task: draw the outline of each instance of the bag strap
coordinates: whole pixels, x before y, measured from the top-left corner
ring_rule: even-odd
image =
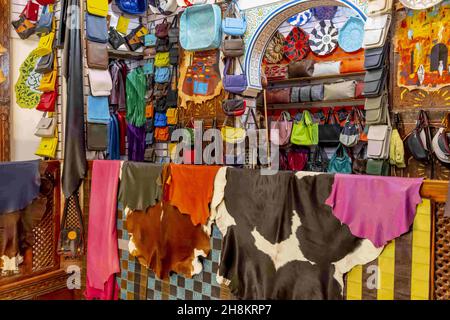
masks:
[[[178,23],[178,15],[175,15],[171,23],[170,28],[176,28]]]

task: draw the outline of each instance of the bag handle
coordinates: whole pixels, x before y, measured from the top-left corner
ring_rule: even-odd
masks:
[[[175,15],[171,23],[170,28],[176,28],[178,23],[178,15]]]

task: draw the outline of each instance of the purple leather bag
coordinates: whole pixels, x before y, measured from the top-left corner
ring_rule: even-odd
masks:
[[[231,62],[231,58],[227,58],[223,77],[223,85],[225,90],[231,93],[240,94],[246,90],[247,86],[247,80],[246,75],[243,67],[238,57],[237,61],[238,60],[241,67],[241,69],[244,73],[239,75],[229,75],[228,73],[230,68]]]

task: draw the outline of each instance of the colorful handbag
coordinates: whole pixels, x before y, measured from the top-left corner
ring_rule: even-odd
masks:
[[[36,33],[39,34],[46,34],[52,31],[53,23],[54,12],[53,11],[53,5],[48,5],[50,6],[44,6],[40,17],[36,27]]]
[[[158,112],[156,112],[154,116],[154,127],[166,127],[167,125],[167,117],[166,113]]]
[[[158,83],[167,83],[170,81],[171,75],[171,71],[170,67],[159,67],[161,68],[156,68],[155,75],[155,82]]]
[[[225,34],[233,36],[243,36],[247,28],[247,22],[246,24],[245,14],[240,13],[241,17],[237,17],[236,12],[235,3],[231,1],[224,15],[225,16],[222,22],[222,29]]]
[[[168,52],[158,52],[156,55],[154,64],[156,68],[157,67],[166,67],[170,65],[170,61],[169,57],[170,53]]]
[[[108,0],[87,0],[87,10],[90,14],[102,17],[107,17],[108,13]]]
[[[293,124],[291,120],[291,116],[287,111],[283,111],[277,120],[272,122],[270,126],[270,140],[273,144],[282,146],[289,143]]]
[[[228,116],[226,116],[221,129],[221,135],[224,142],[232,144],[237,144],[241,143],[245,140],[246,134],[246,125],[248,120],[250,116],[248,113],[243,124],[241,121],[241,117],[238,118],[241,125],[240,127],[234,127],[228,126],[226,125],[228,118]],[[253,118],[254,122],[257,123],[255,115],[252,109],[250,109],[249,112]]]
[[[305,31],[298,27],[294,27],[286,38],[284,44],[284,49],[283,47],[284,55],[291,61],[297,61],[301,60],[307,56],[310,51],[310,47],[308,44],[309,37]]]
[[[144,45],[147,47],[155,47],[157,42],[157,38],[155,34],[148,34],[144,36]]]
[[[18,20],[12,21],[12,25],[17,33],[21,39],[27,39],[32,35],[35,33],[36,28],[36,24],[22,16],[20,16]]]
[[[176,108],[169,108],[166,113],[167,119],[167,124],[170,125],[176,125],[178,122],[178,109]]]
[[[51,137],[42,137],[39,145],[35,153],[35,155],[52,159],[56,158],[57,147],[58,143],[58,131],[57,126],[55,126],[54,135]]]
[[[153,118],[154,114],[154,105],[152,100],[151,102],[149,102],[146,106],[145,113],[145,117],[148,118]]]
[[[46,35],[41,36],[39,41],[38,46],[35,51],[35,52],[38,56],[42,56],[49,55],[53,50],[53,43],[55,36],[55,32],[51,32]]]
[[[243,92],[247,89],[247,78],[239,58],[237,58],[243,74],[237,75],[229,75],[228,73],[230,69],[231,62],[231,58],[227,58],[227,60],[225,66],[223,78],[223,85],[225,90],[232,93],[239,94]]]
[[[127,34],[130,21],[131,20],[123,15],[121,15],[118,20],[118,22],[116,28],[117,31],[123,34]]]
[[[55,91],[56,86],[57,74],[57,70],[55,70],[51,72],[46,74],[42,77],[40,85],[38,89],[43,92],[48,92]]]
[[[126,43],[126,42],[125,38],[121,35],[112,27],[110,27],[108,37],[109,35],[109,44],[116,50],[122,45]]]
[[[314,122],[312,117],[309,111],[305,110],[302,114],[301,121],[295,121],[292,128],[292,131],[290,140],[292,144],[309,146],[310,145],[317,145],[319,141],[318,130],[318,124]]]
[[[351,174],[352,172],[352,161],[350,157],[346,151],[345,150],[342,144],[339,144],[339,145],[337,149],[330,160],[330,161],[328,165],[328,173],[334,173]]]
[[[109,101],[108,97],[104,96],[100,97],[88,96],[87,107],[87,121],[90,123],[94,123],[107,124],[110,122]]]
[[[313,53],[319,56],[324,56],[330,54],[337,49],[338,45],[338,30],[330,20],[322,20],[315,27],[310,34],[309,41],[309,46]]]
[[[21,16],[23,16],[27,19],[33,21],[37,21],[38,19],[39,5],[35,3],[31,0],[29,0],[25,6],[22,12],[21,11]]]
[[[169,129],[166,125],[165,127],[157,127],[155,128],[154,139],[157,141],[168,141],[170,137],[169,136]]]
[[[47,92],[42,93],[39,103],[36,108],[37,110],[45,112],[55,112],[55,107],[56,101],[58,94],[57,90],[53,91]]]
[[[178,16],[175,16],[171,24],[168,34],[169,40],[169,44],[173,45],[178,44],[179,40],[179,33],[180,31],[178,25],[177,27],[178,21]]]
[[[151,59],[144,64],[143,68],[144,74],[149,75],[153,75],[155,70],[154,61],[155,60]]]

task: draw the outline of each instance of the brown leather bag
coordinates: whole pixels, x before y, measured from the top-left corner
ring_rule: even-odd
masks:
[[[281,104],[290,103],[291,88],[283,88],[281,89],[274,89],[267,91],[266,95],[267,103],[270,104]]]
[[[304,60],[300,61],[296,61],[289,63],[288,68],[288,72],[289,78],[310,77],[313,75],[315,61],[311,60]]]
[[[107,43],[99,43],[87,40],[86,48],[87,54],[87,63],[89,68],[96,69],[107,70],[109,62],[109,56],[107,47]]]
[[[223,45],[222,50],[225,56],[228,57],[239,57],[243,55],[244,55],[245,46],[244,41],[242,38],[236,38],[234,39],[230,37],[226,37],[223,42]]]
[[[160,39],[168,37],[169,29],[170,29],[170,25],[166,18],[165,20],[164,18],[163,22],[155,26],[155,35]]]

